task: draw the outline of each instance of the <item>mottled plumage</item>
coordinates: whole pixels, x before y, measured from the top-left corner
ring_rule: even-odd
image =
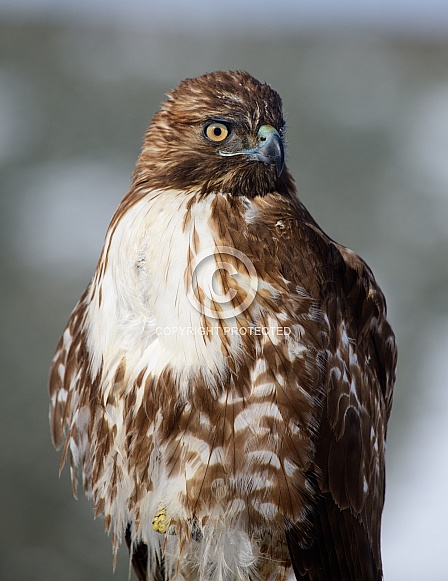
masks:
[[[391,406],[396,359],[394,336],[386,318],[385,300],[368,266],[353,252],[334,242],[321,230],[298,199],[292,178],[283,163],[283,122],[281,98],[269,85],[260,83],[245,72],[218,72],[183,81],[170,95],[149,126],[130,189],[112,219],[94,277],[73,312],[54,356],[50,380],[52,436],[57,448],[65,444],[62,464],[69,453],[74,490],[80,471],[85,490],[112,536],[115,552],[125,537],[138,579],[158,580],[381,580],[380,527],[384,495],[384,456],[386,428]]]

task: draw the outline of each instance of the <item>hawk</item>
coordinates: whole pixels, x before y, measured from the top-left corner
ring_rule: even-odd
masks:
[[[213,580],[381,580],[380,528],[385,482],[384,460],[386,428],[391,408],[396,359],[394,336],[386,317],[385,299],[365,261],[327,236],[312,218],[297,195],[293,180],[285,164],[285,126],[279,94],[243,71],[217,72],[182,81],[169,95],[149,125],[130,188],[112,218],[94,276],[72,313],[54,356],[50,376],[50,421],[54,446],[63,447],[61,468],[69,455],[74,492],[81,472],[84,489],[111,535],[115,554],[124,538],[139,580],[174,581]]]

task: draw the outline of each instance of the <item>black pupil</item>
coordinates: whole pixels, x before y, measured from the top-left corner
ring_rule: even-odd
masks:
[[[215,127],[213,130],[214,135],[218,137],[221,135],[222,131],[223,130],[219,127]]]

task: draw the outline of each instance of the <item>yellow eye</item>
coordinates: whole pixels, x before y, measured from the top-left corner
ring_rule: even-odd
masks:
[[[205,135],[210,141],[217,142],[221,142],[226,139],[230,132],[228,127],[224,123],[216,122],[212,122],[206,126],[204,131]]]

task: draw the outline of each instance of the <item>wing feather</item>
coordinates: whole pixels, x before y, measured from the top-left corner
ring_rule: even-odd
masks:
[[[384,457],[386,430],[392,402],[392,389],[395,378],[396,350],[393,332],[387,320],[385,300],[368,266],[357,255],[327,238],[313,223],[310,227],[329,248],[320,255],[326,256],[325,271],[322,275],[321,308],[328,317],[330,330],[328,375],[324,389],[323,411],[316,448],[314,474],[321,494],[316,496],[313,515],[313,546],[304,548],[292,531],[286,532],[295,573],[299,579],[320,580],[382,580],[382,569],[380,549],[380,525],[384,499],[385,481]]]
[[[60,470],[62,470],[66,460],[69,448],[71,452],[70,460],[73,491],[76,497],[77,480],[76,475],[76,467],[82,465],[84,460],[87,432],[83,428],[79,438],[77,432],[79,422],[83,422],[84,418],[80,417],[81,399],[89,397],[89,390],[91,386],[90,375],[88,371],[89,362],[86,351],[84,329],[85,325],[87,289],[77,304],[73,311],[57,347],[50,370],[49,384],[50,400],[50,408],[49,412],[51,433],[54,446],[58,449],[64,444]],[[74,454],[78,455],[74,459]]]

